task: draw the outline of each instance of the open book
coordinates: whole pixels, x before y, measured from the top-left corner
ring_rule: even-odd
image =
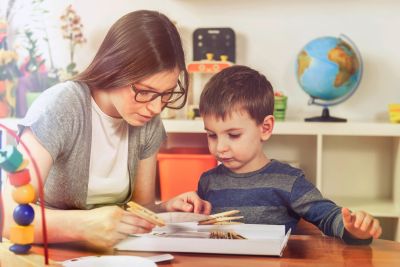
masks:
[[[132,236],[122,241],[114,247],[118,250],[141,251],[178,252],[207,253],[230,254],[259,255],[282,256],[290,235],[290,230],[285,234],[285,225],[266,225],[244,224],[218,225],[200,225],[196,222],[183,222],[181,223],[169,223],[165,226],[161,227],[156,227],[151,233]],[[245,238],[246,239],[214,239],[209,237],[212,232],[226,233],[233,232]]]

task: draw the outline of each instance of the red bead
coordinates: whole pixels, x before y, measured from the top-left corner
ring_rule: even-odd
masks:
[[[30,173],[28,169],[23,169],[23,170],[13,173],[8,173],[8,177],[11,184],[12,185],[16,187],[17,187],[30,183],[31,178],[30,177]]]

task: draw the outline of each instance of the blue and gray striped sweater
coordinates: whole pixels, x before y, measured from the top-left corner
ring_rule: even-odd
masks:
[[[254,224],[272,224],[285,225],[286,231],[291,227],[293,230],[301,217],[317,226],[326,235],[339,237],[350,243],[352,239],[345,233],[342,220],[341,208],[331,201],[323,197],[318,189],[310,182],[306,179],[304,174],[301,170],[276,160],[271,160],[268,164],[259,170],[253,172],[241,174],[234,173],[221,164],[215,168],[203,173],[198,184],[198,193],[200,197],[208,201],[212,204],[212,213],[217,213],[229,210],[236,209],[240,210],[240,215],[244,216],[244,222]],[[363,240],[368,243],[372,240]]]

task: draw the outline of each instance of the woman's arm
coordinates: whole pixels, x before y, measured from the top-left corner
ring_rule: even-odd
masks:
[[[70,223],[70,216],[66,216],[65,211],[61,212],[54,210],[50,210],[46,209],[47,229],[50,241],[58,242],[69,241],[77,239],[76,233],[73,231],[69,232],[63,231],[60,227],[67,229]],[[29,150],[37,165],[43,179],[44,179],[43,184],[53,163],[53,161],[49,153],[38,141],[30,129],[26,128],[21,136],[21,140],[29,147]],[[5,185],[4,195],[5,201],[5,228],[4,226],[5,236],[9,236],[10,227],[13,223],[13,210],[18,204],[12,199],[12,192],[15,188],[7,182]],[[35,242],[42,242],[42,218],[40,209],[36,204],[31,204],[35,211],[35,218],[33,223],[35,230]],[[27,167],[29,170],[31,178],[30,182],[35,189],[36,199],[38,198],[38,179],[32,163],[31,161]],[[30,160],[27,153],[20,144],[17,149],[22,153],[24,158]]]
[[[45,209],[47,226],[48,242],[59,242],[86,241],[93,245],[103,247],[109,247],[113,245],[133,233],[142,233],[150,231],[155,226],[148,222],[137,217],[129,212],[123,210],[116,206],[108,206],[90,210],[61,210]],[[45,180],[53,163],[53,161],[49,153],[40,143],[29,129],[26,129],[21,136],[22,141],[28,146],[31,153],[36,162],[44,180]],[[5,220],[4,235],[9,238],[10,226],[13,225],[13,211],[17,204],[12,197],[12,192],[13,188],[8,182],[5,187],[4,195],[5,209]],[[35,231],[35,243],[43,243],[42,234],[42,219],[39,205],[31,204],[35,211],[34,227]],[[37,192],[38,186],[36,174],[34,171],[32,162],[28,166],[31,176],[31,182]],[[26,151],[19,147],[20,152],[27,158]]]
[[[151,156],[138,162],[137,170],[135,176],[134,192],[132,196],[132,200],[140,204],[148,207],[152,209],[154,207],[156,199],[155,193],[156,187],[156,174],[157,152]]]

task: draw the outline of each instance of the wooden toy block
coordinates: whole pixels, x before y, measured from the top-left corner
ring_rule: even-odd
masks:
[[[27,169],[23,169],[23,170],[16,172],[12,173],[8,173],[8,177],[11,184],[12,185],[16,187],[18,187],[24,185],[29,184],[31,179],[29,170]]]
[[[24,169],[28,166],[29,162],[29,160],[25,159],[23,159],[23,161],[16,171],[17,172],[18,172]]]
[[[32,244],[34,240],[34,226],[32,225],[24,226],[16,225],[12,225],[10,229],[10,240],[12,243],[24,245],[27,244]]]
[[[5,148],[0,150],[0,167],[4,169],[7,172],[14,172],[20,167],[23,162],[23,157],[21,153],[19,152],[15,146],[7,145]]]

